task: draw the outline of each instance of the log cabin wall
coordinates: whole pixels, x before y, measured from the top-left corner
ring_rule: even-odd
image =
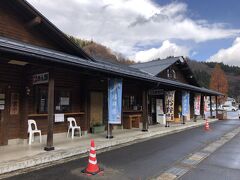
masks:
[[[180,122],[179,115],[179,106],[182,106],[182,91],[180,90],[176,90],[175,92],[175,96],[174,111],[174,117],[176,121],[176,122]]]
[[[139,128],[140,126],[140,122],[142,122],[143,112],[143,85],[141,85],[138,83],[125,79],[127,80],[123,80],[123,92],[122,96],[123,100],[122,109],[122,120],[123,128],[131,129],[132,127]],[[132,120],[132,119],[136,119],[133,121]],[[131,121],[133,122],[129,122],[130,121]]]
[[[38,27],[33,27],[28,25],[28,23],[35,17],[27,17],[22,14],[22,12],[19,12],[18,8],[5,1],[0,3],[0,36],[11,38],[17,40],[35,45],[36,45],[53,49],[57,50],[61,50],[60,49],[57,44],[53,43],[49,38],[46,32],[44,34],[42,30],[40,33],[41,25],[38,25]]]
[[[133,101],[135,101],[134,106],[138,106],[139,109],[141,105],[142,107],[142,86],[136,83],[129,81],[123,81],[123,100],[125,96],[126,97],[134,96],[135,100]],[[124,102],[123,105],[123,112],[129,110],[134,110],[134,107],[124,106]]]
[[[190,117],[191,119],[194,118],[194,101],[195,93],[190,93]]]
[[[175,71],[176,75],[176,79],[172,79],[183,83],[190,84],[190,83],[185,76],[181,70],[175,65],[174,64],[171,68]],[[157,75],[157,76],[162,78],[169,79],[167,75],[167,69],[163,71]]]
[[[0,58],[0,84],[2,84],[6,85],[7,89],[6,90],[6,103],[5,107],[7,107],[6,111],[7,111],[6,124],[5,128],[7,129],[6,133],[7,140],[10,139],[15,139],[20,137],[20,98],[22,90],[21,91],[23,80],[23,68],[24,67],[15,65],[9,64],[7,62]]]
[[[74,117],[76,120],[78,125],[80,125],[82,130],[83,131],[87,130],[86,117],[85,113],[86,110],[84,106],[85,104],[84,90],[85,86],[84,81],[85,77],[78,72],[70,71],[63,69],[58,69],[54,69],[55,89],[55,106],[54,104],[55,113],[65,113],[65,122],[59,123],[54,123],[54,133],[58,133],[67,132],[68,126],[67,117]],[[31,91],[29,99],[29,118],[36,120],[38,126],[42,131],[43,135],[47,133],[47,115],[46,117],[47,112],[39,112],[39,109],[37,107],[37,103],[39,103],[37,94],[39,90],[39,88],[46,89],[48,88],[48,84],[35,85],[29,84],[31,87]],[[65,93],[69,94],[70,101],[69,102],[70,104],[68,109],[62,112],[58,112],[58,102],[60,95]],[[41,73],[48,72],[48,68],[40,67],[36,66],[32,66],[31,70],[28,76],[29,79],[31,79],[32,75]],[[62,95],[65,96],[67,95]]]

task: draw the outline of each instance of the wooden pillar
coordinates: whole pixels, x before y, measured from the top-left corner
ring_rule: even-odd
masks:
[[[218,101],[217,96],[215,96],[215,100],[216,108],[216,117],[217,119],[218,109]]]
[[[82,87],[83,97],[84,113],[85,113],[84,118],[84,128],[88,133],[90,129],[90,117],[89,119],[90,115],[89,106],[90,99],[89,95],[88,84],[87,85],[86,81],[83,81]]]
[[[147,132],[148,130],[148,103],[147,105],[148,101],[148,94],[146,88],[145,90],[144,88],[142,97],[143,113],[143,117],[142,121],[143,123],[143,127],[142,131],[144,132]]]
[[[212,106],[212,96],[210,96],[210,117],[212,118],[213,117]]]
[[[27,91],[29,87],[25,86],[26,87],[23,87],[20,97],[20,105],[21,103],[20,110],[21,114],[20,116],[21,120],[20,125],[20,133],[21,131],[20,137],[23,139],[27,139],[28,137],[28,128],[27,130],[28,126],[27,122],[28,120],[28,95],[26,91]]]
[[[1,88],[0,86],[0,94],[3,94],[3,100],[5,101],[4,105],[4,109],[0,110],[0,128],[1,126],[0,133],[0,145],[7,145],[8,143],[8,129],[9,113],[9,102],[10,104],[9,97],[10,99],[9,94],[10,91],[8,85],[4,84]]]
[[[49,151],[54,150],[53,141],[53,129],[54,113],[54,79],[53,70],[51,70],[49,71],[49,75],[48,92],[48,121],[47,138],[47,144],[44,150]]]
[[[8,124],[10,117],[10,92],[11,86],[9,85],[8,84],[6,88],[5,99],[5,109],[3,113],[4,118],[3,119],[3,124],[2,124],[4,129],[3,130],[3,145],[8,145],[8,135],[9,137],[8,133],[9,123]]]
[[[201,102],[200,113],[203,119],[204,117],[205,119],[204,114],[204,97],[201,93]]]
[[[30,87],[28,86],[27,73],[29,70],[28,65],[24,68],[23,77],[22,75],[23,81],[23,86],[21,87],[20,98],[20,137],[23,139],[27,139],[28,137],[28,122],[27,124],[28,118],[28,114],[29,100],[29,96],[31,92],[30,91]]]

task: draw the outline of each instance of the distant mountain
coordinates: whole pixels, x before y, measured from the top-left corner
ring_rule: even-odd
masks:
[[[70,39],[74,42],[79,46],[84,49],[86,53],[87,53],[94,58],[101,61],[108,61],[112,63],[121,64],[125,65],[134,64],[135,62],[130,60],[126,58],[122,55],[118,53],[114,52],[109,48],[93,41],[89,41],[80,39],[70,36]],[[215,66],[218,63],[212,62],[200,62],[188,59],[187,58],[188,63],[194,74],[200,86],[204,87],[209,88],[209,84],[211,76],[212,71]],[[228,79],[229,85],[229,91],[228,96],[233,97],[240,100],[240,67],[226,65],[222,63],[219,63],[221,67],[224,71]]]
[[[217,64],[216,62],[201,62],[190,60],[188,60],[188,63],[194,74],[200,85],[204,87],[209,88],[209,84],[211,76],[212,71],[216,65]],[[228,81],[229,85],[229,89],[228,96],[232,97],[238,100],[240,100],[240,67],[236,66],[230,66],[222,63],[218,63],[226,74]]]

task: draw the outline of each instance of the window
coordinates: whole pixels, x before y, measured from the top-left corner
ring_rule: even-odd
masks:
[[[172,75],[173,79],[176,79],[176,74],[175,70],[172,70]]]
[[[37,98],[35,103],[37,107],[37,113],[47,113],[48,109],[48,90],[46,86],[37,86],[36,91],[36,96]]]
[[[71,95],[70,90],[66,89],[59,89],[61,90],[57,90],[55,96],[56,100],[55,98],[55,110],[57,113],[70,112],[71,110],[71,105],[70,101],[71,99]]]
[[[141,99],[140,101],[139,97],[135,96],[124,96],[123,101],[123,110],[141,110],[142,106],[141,108]]]
[[[55,106],[54,104],[55,109],[54,109],[56,113],[60,113],[69,112],[71,111],[71,94],[70,90],[61,88],[56,88],[55,93]],[[48,87],[46,86],[37,86],[36,89],[36,96],[34,97],[37,97],[35,101],[35,103],[36,109],[38,114],[47,113],[48,111]]]
[[[176,73],[174,69],[170,68],[168,69],[167,70],[167,78],[170,79],[176,79]]]

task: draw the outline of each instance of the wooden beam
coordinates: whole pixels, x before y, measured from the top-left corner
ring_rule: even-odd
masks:
[[[34,18],[29,22],[27,24],[28,27],[33,27],[42,23],[42,21],[41,17],[38,16]]]
[[[10,116],[10,92],[11,86],[7,85],[6,84],[5,91],[5,108],[3,112],[2,127],[3,125],[3,145],[8,145],[8,124]]]
[[[144,132],[148,131],[148,103],[147,105],[148,99],[148,94],[146,89],[144,89],[142,94],[142,98],[143,112],[143,117],[142,121],[143,123],[143,127],[142,131]]]
[[[205,104],[204,99],[204,97],[201,93],[201,100],[200,113],[202,116],[202,118],[206,118],[204,116],[204,102]]]
[[[217,119],[218,109],[218,101],[217,96],[215,96],[215,100],[216,108],[216,117]]]
[[[81,89],[83,94],[82,101],[83,101],[84,111],[85,112],[84,119],[84,123],[85,129],[88,131],[86,132],[90,132],[90,116],[89,112],[90,114],[89,108],[90,110],[90,100],[89,96],[90,96],[88,87],[88,83],[85,81],[81,81],[82,83],[82,89]]]
[[[28,85],[27,76],[27,72],[29,72],[29,67],[28,65],[24,67],[22,78],[23,80],[22,84],[23,84],[21,88],[20,95],[20,108],[19,112],[21,112],[20,117],[20,137],[23,139],[27,139],[28,137],[28,114],[29,100],[30,90]]]
[[[213,117],[212,104],[212,96],[210,96],[210,113],[211,119]]]
[[[48,92],[48,121],[47,138],[47,144],[44,150],[49,151],[54,150],[53,141],[53,130],[54,114],[54,82],[54,73],[52,69],[49,71],[49,75]]]

